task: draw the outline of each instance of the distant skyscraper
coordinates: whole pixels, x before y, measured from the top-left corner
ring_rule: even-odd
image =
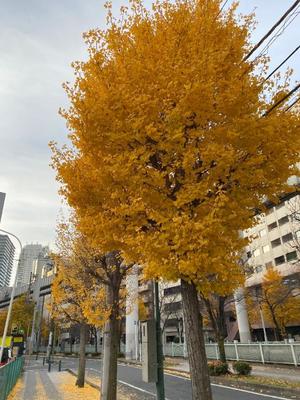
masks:
[[[0,235],[0,287],[7,286],[9,286],[10,282],[11,273],[12,271],[15,248],[12,242],[8,236],[6,235]]]
[[[44,247],[40,244],[31,244],[24,246],[21,254],[19,262],[18,271],[17,284],[18,286],[28,284],[30,281],[31,274],[36,273],[36,268],[37,260],[44,256],[48,251],[48,247]]]

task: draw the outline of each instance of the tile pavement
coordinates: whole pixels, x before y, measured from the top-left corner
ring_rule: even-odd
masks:
[[[62,372],[54,372],[48,373],[47,370],[42,369],[40,370],[31,370],[25,371],[7,400],[99,400],[100,395],[98,390],[95,389],[88,385],[83,388],[79,388],[75,386],[75,377],[69,373],[64,371]]]

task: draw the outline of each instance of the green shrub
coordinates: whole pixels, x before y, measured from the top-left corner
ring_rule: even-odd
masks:
[[[233,363],[233,368],[235,372],[239,375],[250,375],[252,368],[250,364],[246,362],[238,361]]]
[[[220,361],[213,361],[208,363],[208,367],[209,373],[211,376],[217,376],[224,375],[228,373],[228,364]]]

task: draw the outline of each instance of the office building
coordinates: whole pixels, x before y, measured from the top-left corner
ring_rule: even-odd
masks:
[[[24,246],[20,257],[18,269],[17,286],[28,284],[33,280],[33,275],[37,273],[41,267],[43,263],[43,259],[49,251],[48,247],[45,247],[40,244],[29,244]]]
[[[8,236],[6,235],[0,235],[0,287],[8,286],[10,285],[11,271],[12,273],[14,255],[15,253],[15,248],[12,242]]]

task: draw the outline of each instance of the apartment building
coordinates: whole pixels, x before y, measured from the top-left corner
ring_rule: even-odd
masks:
[[[298,276],[300,272],[299,256],[300,226],[300,194],[294,194],[284,197],[281,203],[275,206],[271,205],[267,212],[256,217],[257,223],[254,227],[245,232],[245,235],[253,239],[246,249],[250,275],[246,282],[246,286],[253,286],[262,282],[263,275],[268,268],[274,267],[284,276]]]
[[[300,193],[296,192],[285,196],[279,204],[275,205],[269,203],[267,212],[256,217],[257,223],[254,227],[245,232],[244,235],[251,238],[251,242],[246,249],[248,269],[247,267],[248,276],[246,282],[246,287],[254,289],[261,285],[265,272],[270,268],[275,268],[283,277],[285,284],[291,283],[300,290]],[[290,329],[291,332],[300,334],[300,320],[298,326]],[[256,331],[262,328],[261,324],[258,323],[251,327]]]
[[[14,255],[15,253],[15,248],[12,242],[9,237],[10,236],[4,235],[0,235],[0,287],[10,286],[11,271],[12,273]]]

